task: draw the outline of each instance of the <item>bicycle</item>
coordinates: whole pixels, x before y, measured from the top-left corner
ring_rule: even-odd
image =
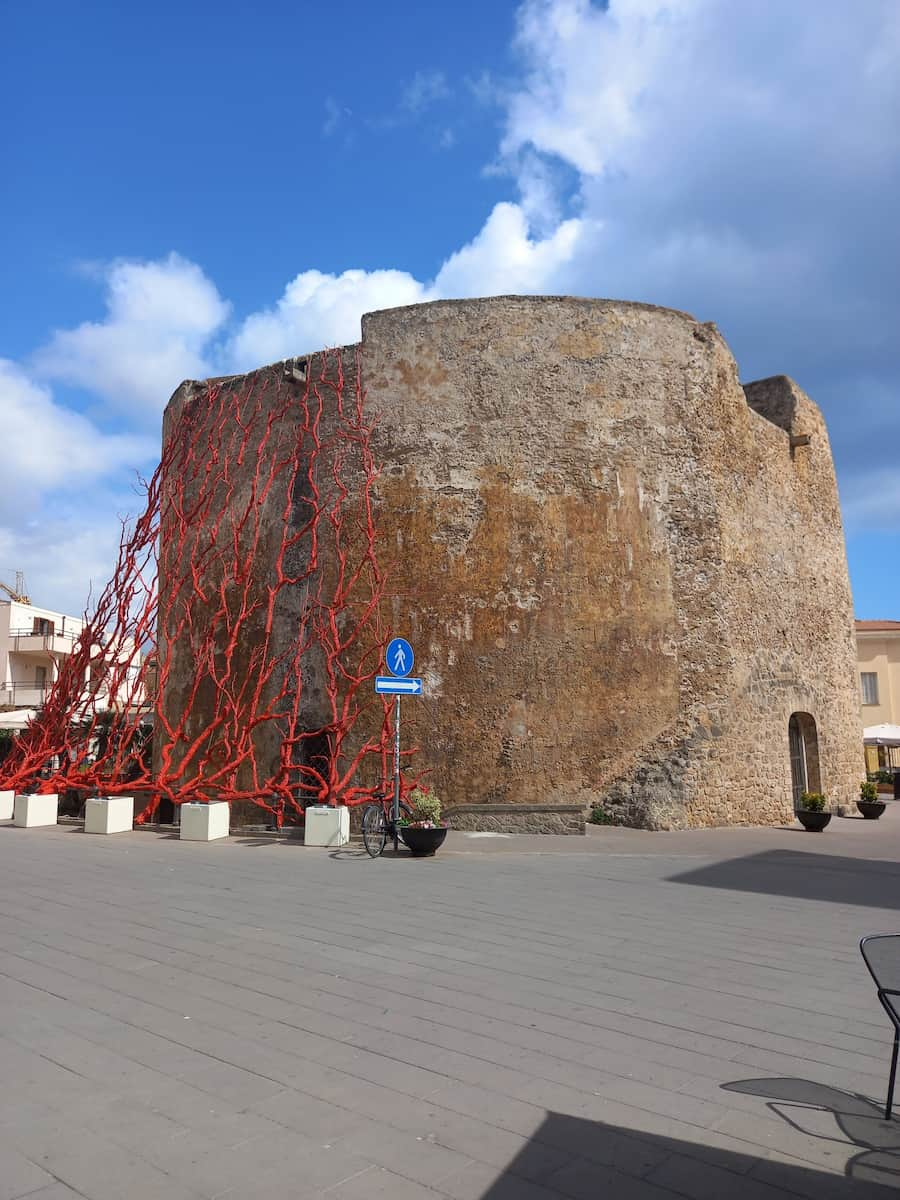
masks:
[[[395,852],[398,848],[399,834],[398,827],[393,818],[393,795],[379,792],[375,798],[377,802],[368,804],[364,809],[361,823],[364,846],[371,858],[381,857],[388,837],[392,837]],[[399,806],[401,816],[412,818],[412,809],[401,799]]]

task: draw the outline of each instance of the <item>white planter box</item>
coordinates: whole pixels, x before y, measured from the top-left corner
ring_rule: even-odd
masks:
[[[310,806],[305,809],[305,827],[304,840],[306,846],[337,847],[349,843],[349,809],[345,806]]]
[[[20,794],[15,797],[14,806],[14,826],[21,827],[56,826],[58,818],[58,794]]]
[[[0,820],[9,820],[13,819],[15,792],[11,790],[0,791]]]
[[[180,840],[210,841],[228,837],[230,810],[227,802],[218,802],[207,804],[190,802],[180,805]]]
[[[86,802],[84,832],[91,834],[112,834],[131,831],[133,827],[134,809],[134,798],[129,796],[114,796],[102,798],[89,798]]]

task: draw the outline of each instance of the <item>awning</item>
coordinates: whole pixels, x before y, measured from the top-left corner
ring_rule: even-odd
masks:
[[[34,718],[36,714],[36,710],[29,709],[0,712],[0,729],[23,730],[29,721]]]
[[[890,724],[882,724],[864,728],[864,744],[876,746],[895,747],[900,747],[900,725]]]

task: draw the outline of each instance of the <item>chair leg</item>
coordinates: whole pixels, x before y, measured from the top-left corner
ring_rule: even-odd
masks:
[[[896,1029],[895,1032],[887,1098],[885,1113],[885,1120],[890,1120],[892,1111],[892,1103],[898,1057],[898,1048],[900,1048],[900,1029]]]

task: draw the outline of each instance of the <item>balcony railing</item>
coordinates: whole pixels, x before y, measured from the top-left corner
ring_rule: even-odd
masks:
[[[15,682],[0,686],[0,705],[11,706],[18,708],[39,708],[46,702],[53,683],[40,684],[33,682]],[[98,709],[104,709],[109,706],[109,693],[105,684],[86,684],[81,698],[86,701],[90,698],[91,704]]]
[[[12,705],[18,708],[35,708],[41,706],[45,701],[51,687],[51,683],[41,684],[33,682],[14,682],[0,688],[0,702],[6,705]]]
[[[12,629],[10,633],[10,640],[9,649],[14,652],[29,653],[70,654],[75,643],[80,635],[80,631],[36,632],[31,629]]]

